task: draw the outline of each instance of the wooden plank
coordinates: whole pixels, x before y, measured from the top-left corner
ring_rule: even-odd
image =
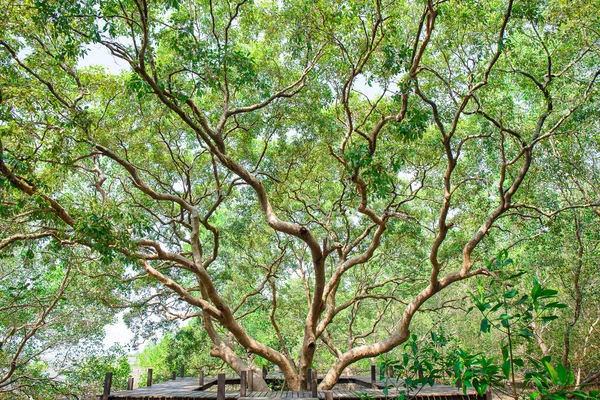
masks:
[[[218,379],[210,378],[204,378],[204,385],[200,385],[198,376],[159,383],[155,383],[150,387],[138,388],[134,391],[127,391],[110,393],[109,399],[120,400],[135,400],[152,399],[171,400],[196,399],[217,400],[218,391],[208,391],[198,390],[204,386],[206,388],[218,383]],[[436,385],[432,387],[426,386],[419,391],[416,400],[490,400],[488,399],[478,398],[473,390],[469,390],[465,396],[462,391],[447,385]],[[397,394],[396,390],[390,390],[389,396],[385,396],[382,390],[376,389],[367,389],[354,391],[333,388],[333,400],[360,400],[359,392],[366,393],[378,400],[394,398]],[[295,392],[291,391],[277,392],[246,392],[246,398],[280,398],[292,400],[313,398],[312,390]],[[241,391],[224,391],[224,400],[239,400]],[[346,382],[362,380],[370,384],[370,377],[344,377]],[[235,382],[241,383],[241,379],[225,378],[225,385]],[[327,395],[323,392],[317,392],[317,396],[322,399]]]

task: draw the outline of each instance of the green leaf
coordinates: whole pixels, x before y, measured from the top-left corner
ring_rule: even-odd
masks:
[[[559,363],[556,369],[558,376],[559,381],[561,386],[567,386],[571,385],[574,381],[574,377],[573,373],[565,368],[563,364]]]
[[[546,308],[554,308],[561,309],[568,308],[568,305],[563,303],[553,302],[548,304],[547,304],[543,307]]]
[[[551,380],[553,384],[558,385],[559,383],[558,374],[554,367],[547,361],[544,361],[543,364],[546,369],[546,370],[550,376]]]
[[[554,297],[558,292],[557,290],[549,289],[544,289],[540,292],[539,297],[540,298]]]
[[[505,377],[506,378],[508,379],[510,375],[511,365],[511,361],[508,359],[504,361],[501,367],[502,370]]]
[[[490,328],[489,321],[485,318],[481,320],[480,329],[480,333],[488,333],[490,332]]]
[[[534,337],[534,333],[530,330],[527,328],[520,328],[519,331],[520,336],[526,338],[532,338]]]
[[[34,252],[30,249],[28,249],[25,254],[28,259],[33,259],[35,256]]]
[[[534,381],[539,392],[545,391],[544,390],[544,386],[539,378],[534,376],[532,378]]]
[[[542,290],[542,286],[536,283],[533,287],[531,293],[531,297],[535,303],[536,299],[537,300],[541,293],[543,289]]]
[[[518,358],[514,358],[513,360],[513,364],[519,367],[523,367],[524,365],[524,361],[522,359]]]

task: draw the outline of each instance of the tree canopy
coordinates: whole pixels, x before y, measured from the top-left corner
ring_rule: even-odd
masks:
[[[306,386],[306,372],[318,356],[329,361],[321,387],[332,387],[346,367],[393,350],[410,338],[411,321],[419,311],[456,303],[450,289],[473,277],[496,278],[495,257],[503,249],[522,255],[531,273],[547,277],[564,268],[577,276],[564,287],[574,287],[576,309],[582,310],[583,278],[594,261],[600,205],[599,154],[600,3],[591,0],[563,1],[290,1],[169,0],[3,1],[0,21],[0,195],[2,276],[18,282],[15,290],[39,289],[29,318],[46,321],[45,310],[57,316],[74,312],[54,305],[66,295],[84,312],[98,312],[95,304],[129,310],[128,321],[142,336],[168,320],[198,318],[212,345],[211,353],[239,372],[265,360],[278,366],[292,390]],[[101,46],[130,67],[115,75],[99,67],[79,67],[92,47]],[[569,244],[567,260],[558,261],[557,243]],[[10,332],[12,322],[1,321],[0,329]]]

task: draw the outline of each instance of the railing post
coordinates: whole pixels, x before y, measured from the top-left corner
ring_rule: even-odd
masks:
[[[312,396],[313,398],[317,398],[318,397],[318,393],[317,391],[318,387],[317,382],[317,373],[316,371],[312,371],[312,383],[311,387],[312,391]]]
[[[491,388],[488,387],[488,388],[485,393],[485,400],[492,400],[492,392]]]
[[[184,364],[181,364],[180,367],[180,377],[183,378],[185,377],[185,368]]]
[[[373,363],[373,365],[371,365],[371,384],[373,389],[375,389],[377,388],[376,381],[376,367]]]
[[[131,376],[128,380],[127,386],[127,390],[133,390],[134,386],[134,378],[132,377]]]
[[[325,400],[333,400],[333,392],[331,391],[326,391],[324,392],[325,396]]]
[[[225,400],[225,385],[226,375],[224,374],[218,374],[217,395],[217,400]]]
[[[248,377],[247,375],[248,383],[248,391],[251,392],[254,390],[253,381],[254,372],[251,368],[248,372]]]
[[[148,387],[152,386],[152,375],[153,369],[151,368],[148,369],[147,378],[147,385]]]
[[[421,380],[425,379],[424,378],[424,372],[421,365],[419,365],[418,370],[418,378]]]
[[[105,376],[104,386],[103,389],[103,393],[101,399],[104,400],[108,400],[108,398],[110,394],[112,383],[112,372],[107,372]]]
[[[202,369],[199,373],[199,385],[201,390],[203,390],[204,382],[204,372]]]
[[[307,391],[311,391],[312,374],[312,370],[311,368],[307,368],[306,379]]]
[[[268,371],[265,365],[264,367],[263,365],[262,369],[262,373],[263,379],[266,379],[267,377]]]
[[[240,373],[240,397],[246,397],[246,391],[247,371],[245,370],[241,370]]]
[[[171,378],[172,380],[176,380],[176,375],[177,375],[175,371],[172,371],[172,375]]]

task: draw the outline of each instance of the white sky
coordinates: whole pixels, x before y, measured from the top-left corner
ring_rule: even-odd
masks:
[[[89,47],[88,54],[82,58],[78,64],[81,67],[87,67],[95,65],[99,65],[104,67],[111,73],[116,74],[129,69],[129,65],[124,61],[112,55],[105,47],[100,44],[96,44]]]
[[[105,350],[116,344],[127,345],[132,341],[134,335],[132,331],[128,329],[124,322],[123,323],[122,313],[119,313],[117,322],[114,324],[105,326],[104,330],[105,330],[106,335],[103,342]],[[139,346],[140,351],[145,347],[146,343],[144,343]]]

